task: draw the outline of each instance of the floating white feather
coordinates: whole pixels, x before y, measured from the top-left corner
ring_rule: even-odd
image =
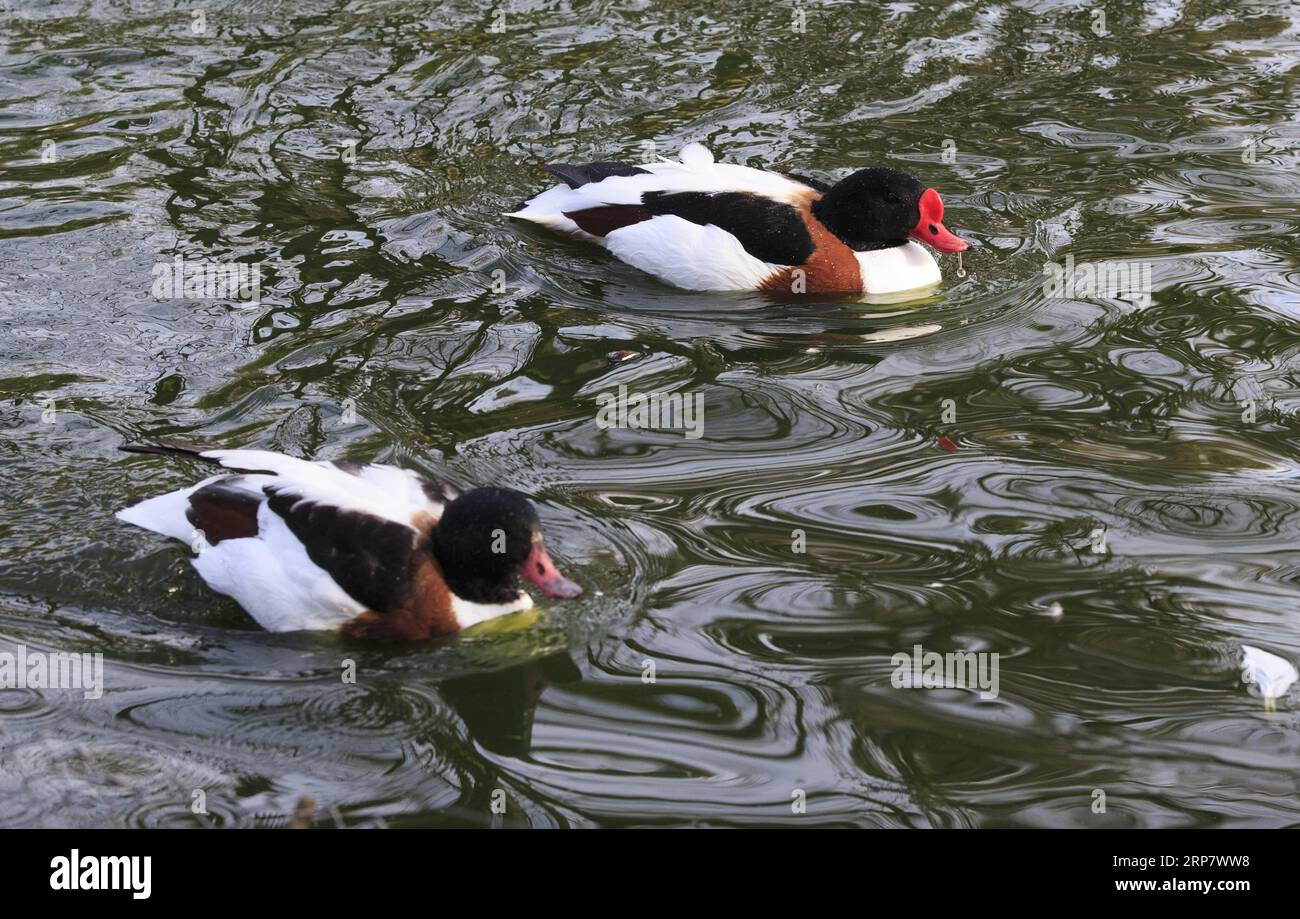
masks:
[[[1266,710],[1272,711],[1276,710],[1275,700],[1282,697],[1290,686],[1300,677],[1300,673],[1290,661],[1252,646],[1243,645],[1242,675],[1243,681],[1255,683],[1259,688],[1264,700]]]

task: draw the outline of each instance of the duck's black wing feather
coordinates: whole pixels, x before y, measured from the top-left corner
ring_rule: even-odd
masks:
[[[283,519],[291,532],[302,544],[311,560],[330,575],[343,590],[369,610],[381,613],[400,608],[410,598],[422,547],[421,536],[410,527],[376,515],[316,501],[292,488],[267,485],[264,489],[268,507]]]
[[[670,214],[700,225],[714,225],[736,237],[748,253],[761,260],[782,265],[802,265],[813,253],[815,246],[804,220],[792,205],[748,192],[683,192],[673,193],[656,191],[643,194],[642,205],[654,216]]]

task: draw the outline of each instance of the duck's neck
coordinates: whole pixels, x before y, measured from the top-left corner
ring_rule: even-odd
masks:
[[[862,203],[836,194],[834,189],[812,203],[811,210],[814,217],[831,233],[856,253],[891,248],[908,243],[907,237],[878,239],[864,238],[843,229],[853,224],[852,215],[859,215],[863,208]]]

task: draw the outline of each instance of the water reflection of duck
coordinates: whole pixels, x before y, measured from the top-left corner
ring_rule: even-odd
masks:
[[[679,159],[637,166],[613,162],[547,165],[547,170],[565,182],[536,196],[509,215],[598,243],[622,260],[675,286],[695,290],[757,290],[785,293],[845,293],[881,295],[928,286],[941,281],[939,267],[920,241],[943,253],[960,252],[969,244],[942,226],[943,204],[938,192],[905,173],[885,168],[862,169],[833,185],[801,176],[714,162],[712,154],[700,144],[689,144]]]
[[[466,724],[470,736],[482,747],[496,754],[522,758],[529,752],[536,705],[547,688],[553,685],[575,683],[581,680],[581,672],[567,653],[560,651],[500,671],[476,674],[445,681],[440,688],[443,696]]]
[[[521,575],[549,597],[572,598],[582,589],[562,576],[548,556],[535,510],[523,494],[499,487],[478,488],[465,493],[401,467],[351,461],[307,461],[260,449],[199,451],[173,447],[125,447],[130,452],[176,454],[233,470],[185,488],[141,502],[118,513],[122,520],[191,544],[198,554],[191,562],[208,586],[237,600],[261,626],[272,631],[338,629],[350,637],[383,640],[419,640],[452,633],[471,625],[532,607],[532,599],[518,584]]]

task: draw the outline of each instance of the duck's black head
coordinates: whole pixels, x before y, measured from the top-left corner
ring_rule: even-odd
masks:
[[[942,224],[943,204],[937,192],[906,173],[886,168],[870,168],[861,170],[842,180],[811,206],[816,218],[855,251],[866,251],[902,245],[910,238],[926,243],[941,252],[959,252],[967,248],[967,242],[947,230]]]
[[[507,489],[487,487],[472,490],[447,504],[442,516],[432,532],[432,551],[442,570],[444,581],[456,596],[475,603],[492,604],[512,602],[519,595],[519,574],[538,586],[544,595],[554,598],[571,598],[581,594],[581,587],[561,575],[549,558],[544,546],[539,519],[532,505],[521,493]]]

